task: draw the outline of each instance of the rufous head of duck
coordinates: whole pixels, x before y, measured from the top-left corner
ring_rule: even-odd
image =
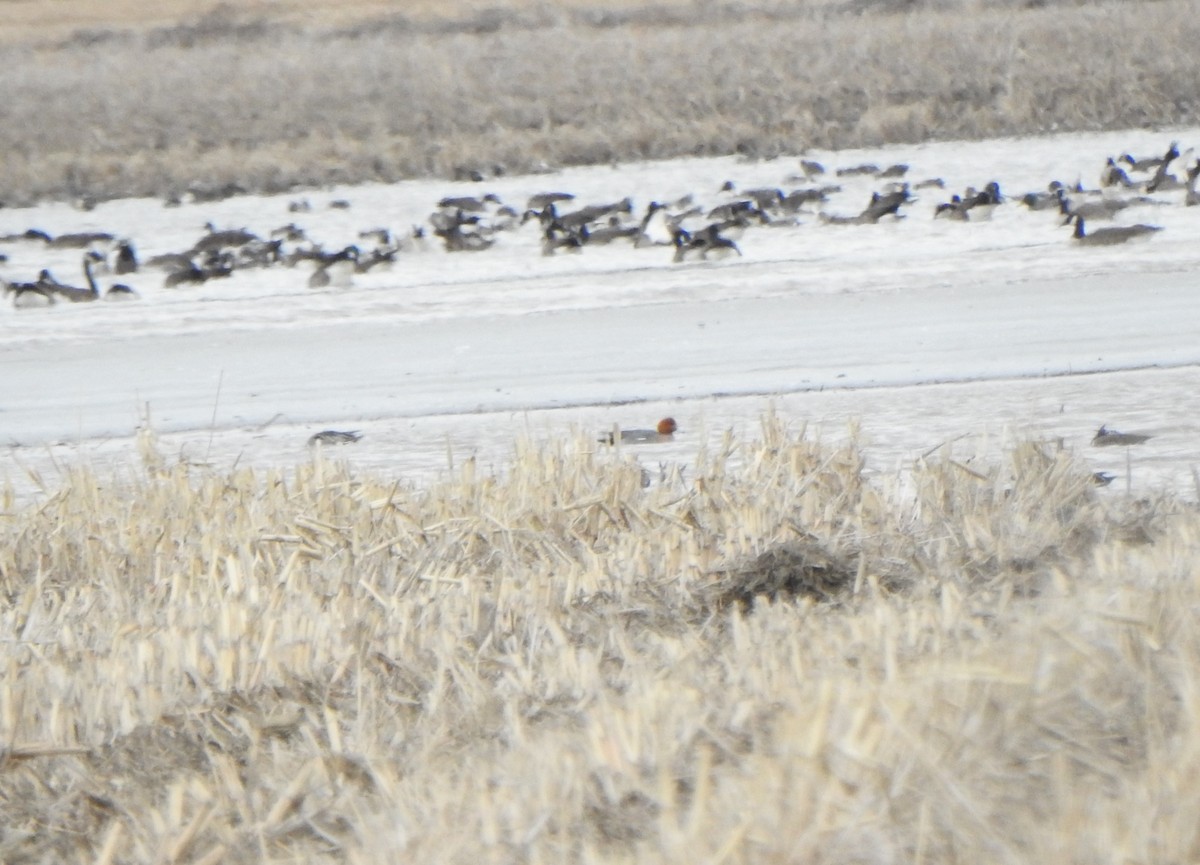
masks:
[[[674,418],[666,417],[659,421],[656,428],[659,434],[665,436],[673,435],[677,429],[677,423]]]

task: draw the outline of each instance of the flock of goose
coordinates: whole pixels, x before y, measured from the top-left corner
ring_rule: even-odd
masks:
[[[0,238],[0,267],[6,263],[5,244],[41,244],[50,249],[79,249],[84,286],[61,282],[45,267],[30,281],[0,279],[5,295],[18,310],[62,303],[136,300],[140,294],[125,281],[112,281],[103,289],[97,277],[147,280],[154,271],[164,288],[185,288],[253,268],[305,266],[309,288],[350,286],[354,276],[394,262],[404,254],[439,243],[449,253],[485,252],[509,233],[537,232],[542,254],[576,253],[613,243],[669,251],[675,263],[743,255],[738,242],[746,232],[799,225],[803,217],[828,226],[871,224],[905,218],[915,210],[920,189],[944,195],[945,184],[938,178],[909,183],[907,165],[856,165],[829,171],[816,161],[800,160],[800,171],[786,176],[787,191],[779,187],[740,189],[728,181],[719,188],[716,200],[701,204],[692,194],[669,202],[652,201],[639,209],[632,198],[582,205],[568,192],[541,192],[515,207],[491,193],[480,196],[452,196],[441,199],[425,223],[398,235],[383,227],[363,230],[358,242],[333,250],[310,238],[303,227],[291,222],[262,236],[246,229],[219,229],[211,223],[190,248],[140,261],[133,241],[104,232],[84,232],[52,236],[36,228]],[[1128,207],[1172,203],[1160,194],[1182,190],[1184,205],[1200,204],[1196,186],[1200,160],[1183,156],[1173,142],[1162,156],[1138,158],[1127,153],[1107,159],[1096,187],[1053,181],[1044,189],[1009,198],[994,179],[935,203],[931,218],[976,222],[989,219],[998,206],[1057,211],[1062,225],[1074,228],[1069,241],[1082,246],[1110,246],[1152,236],[1160,226],[1137,223],[1089,229],[1093,222],[1117,219]],[[848,178],[866,178],[876,186],[858,210],[843,214],[825,209]],[[290,204],[292,214],[311,210],[306,200]],[[347,207],[341,200],[329,206]]]

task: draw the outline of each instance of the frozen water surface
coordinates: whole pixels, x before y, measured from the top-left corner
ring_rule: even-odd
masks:
[[[855,215],[886,180],[831,176],[839,166],[907,163],[909,183],[941,177],[946,189],[919,189],[903,220],[858,226],[827,225],[806,211],[796,225],[750,228],[739,242],[742,258],[674,264],[671,248],[615,244],[544,257],[535,221],[499,236],[493,248],[477,253],[445,253],[437,243],[402,253],[393,268],[357,275],[351,287],[309,289],[310,265],[247,270],[194,287],[167,289],[157,268],[124,277],[143,297],[136,304],[59,304],[46,310],[0,309],[0,437],[7,479],[26,490],[31,469],[53,480],[56,465],[81,457],[99,466],[129,462],[137,429],[149,421],[167,452],[218,465],[289,465],[308,458],[307,436],[323,428],[361,429],[363,441],[326,453],[404,480],[423,482],[472,454],[485,466],[502,467],[517,437],[570,437],[584,445],[610,426],[649,426],[668,413],[681,422],[674,442],[627,450],[649,466],[688,461],[727,431],[753,436],[765,410],[836,439],[858,424],[874,469],[898,467],[946,442],[968,455],[1023,436],[1060,440],[1136,492],[1167,488],[1195,498],[1193,467],[1200,456],[1200,207],[1186,207],[1179,188],[1118,213],[1116,224],[1152,223],[1164,229],[1145,242],[1104,248],[1079,248],[1055,211],[1032,212],[1016,199],[1055,180],[1095,187],[1106,158],[1127,151],[1143,156],[1200,141],[1200,129],[935,144],[805,155],[830,169],[818,182],[842,185],[821,208],[831,214]],[[519,211],[534,192],[570,191],[580,206],[631,197],[635,211],[691,193],[706,208],[731,198],[720,186],[798,188],[799,158],[752,162],[723,158],[589,168],[470,184],[430,181],[348,187],[166,208],[153,200],[115,200],[84,213],[62,204],[0,211],[0,236],[37,228],[53,234],[98,229],[133,239],[141,258],[190,248],[209,222],[261,234],[293,221],[328,250],[362,242],[358,232],[384,226],[399,234],[425,223],[443,195],[492,193]],[[80,253],[18,240],[0,244],[5,278],[30,281],[46,266],[62,281],[81,286]],[[986,222],[934,220],[935,204],[994,179],[1010,199]],[[1099,425],[1155,436],[1137,449],[1089,447]],[[312,211],[289,213],[288,204],[303,197]],[[1172,166],[1179,176],[1195,156],[1189,152]]]

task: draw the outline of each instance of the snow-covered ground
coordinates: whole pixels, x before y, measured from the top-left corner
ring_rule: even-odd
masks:
[[[1032,212],[1017,199],[1056,180],[1094,188],[1108,156],[1161,154],[1173,139],[1184,149],[1200,140],[1200,128],[808,153],[830,171],[810,184],[798,178],[799,158],[746,162],[728,158],[588,168],[474,184],[420,181],[167,207],[157,201],[124,199],[83,211],[62,205],[0,210],[0,234],[104,230],[133,240],[141,258],[187,249],[204,234],[205,222],[266,234],[293,221],[328,250],[363,241],[358,232],[384,226],[399,234],[424,223],[442,196],[491,193],[520,211],[533,193],[564,190],[577,198],[563,209],[631,197],[635,211],[689,194],[707,208],[752,188],[841,184],[821,210],[852,216],[887,182],[873,177],[832,177],[839,166],[907,163],[909,184],[940,177],[946,188],[920,188],[904,219],[871,225],[824,225],[810,209],[793,225],[750,228],[739,242],[742,258],[676,264],[669,247],[636,248],[625,242],[544,257],[536,221],[501,235],[486,252],[446,254],[437,243],[402,253],[393,268],[357,275],[351,287],[310,289],[310,266],[247,270],[200,286],[167,289],[157,268],[120,278],[142,294],[135,304],[61,304],[41,310],[0,309],[0,434],[6,478],[28,491],[32,469],[52,484],[56,465],[82,458],[102,467],[130,461],[136,429],[149,423],[168,452],[217,465],[288,465],[308,458],[307,437],[322,428],[361,429],[363,440],[333,452],[355,465],[419,482],[474,454],[484,466],[502,466],[518,437],[576,437],[584,443],[611,426],[649,426],[668,413],[681,423],[674,441],[635,450],[645,465],[688,461],[728,430],[753,436],[765,410],[839,439],[856,423],[875,467],[888,470],[950,441],[960,455],[987,451],[1016,437],[1060,439],[1096,468],[1121,476],[1113,490],[1171,489],[1195,498],[1193,467],[1200,459],[1200,207],[1185,207],[1183,190],[1167,190],[1116,215],[1115,224],[1151,223],[1164,228],[1143,243],[1094,248],[1077,246],[1056,211]],[[0,276],[30,281],[46,266],[62,281],[83,285],[79,251],[16,240],[0,244]],[[933,219],[935,204],[995,179],[1009,198],[986,222]],[[1099,425],[1155,436],[1137,449],[1090,447]],[[1180,177],[1195,155],[1187,152],[1171,167]],[[312,211],[289,213],[288,203],[304,198]]]

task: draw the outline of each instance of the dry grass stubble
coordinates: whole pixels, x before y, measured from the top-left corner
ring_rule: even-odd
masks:
[[[0,670],[0,858],[9,861],[153,861],[727,862],[1192,861],[1200,852],[1194,815],[1199,810],[1197,560],[1200,518],[1174,501],[1104,503],[1073,456],[1025,442],[991,468],[945,457],[902,477],[867,477],[856,445],[823,443],[767,417],[761,441],[734,441],[698,458],[693,471],[646,488],[632,459],[593,453],[585,440],[519,447],[504,477],[479,477],[468,463],[456,481],[422,491],[317,459],[289,474],[241,470],[223,476],[161,458],[148,439],[144,468],[108,481],[82,468],[38,506],[7,510],[0,547]]]

